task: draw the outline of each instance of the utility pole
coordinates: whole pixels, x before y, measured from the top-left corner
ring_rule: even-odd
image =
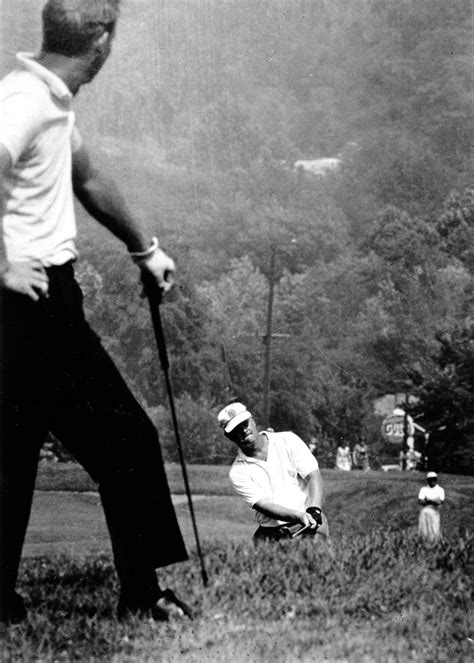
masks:
[[[405,397],[404,419],[403,430],[403,440],[402,453],[403,455],[402,468],[403,472],[407,466],[407,452],[408,444],[407,446],[408,430],[408,412],[407,410],[408,406],[408,402],[409,396],[407,391]]]
[[[408,435],[408,419],[409,397],[409,390],[412,385],[411,381],[406,380],[404,384],[405,388],[405,401],[404,414],[403,437],[403,448],[402,446],[403,460],[402,468],[404,471],[407,467]]]
[[[270,425],[270,377],[272,326],[274,294],[275,276],[276,246],[271,244],[269,275],[269,290],[267,310],[267,319],[265,341],[264,383],[264,419],[266,427]]]
[[[228,385],[227,389],[228,393],[228,400],[233,401],[235,400],[235,396],[233,384],[228,356],[226,345],[223,339],[221,342],[222,355],[226,369],[226,376]]]

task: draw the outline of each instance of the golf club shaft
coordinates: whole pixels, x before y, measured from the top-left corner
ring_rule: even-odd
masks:
[[[198,556],[200,561],[202,579],[205,587],[208,583],[208,578],[201,549],[191,492],[186,466],[184,454],[179,431],[174,400],[169,373],[169,364],[164,333],[160,314],[161,292],[153,276],[143,273],[142,278],[145,293],[148,299],[156,343],[165,380],[174,430],[182,472],[192,523]]]

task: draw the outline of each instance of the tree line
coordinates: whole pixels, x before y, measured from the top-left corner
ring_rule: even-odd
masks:
[[[78,126],[97,149],[97,158],[120,182],[149,230],[176,259],[180,280],[163,308],[173,380],[188,459],[197,462],[228,462],[234,453],[216,428],[215,413],[230,397],[245,400],[264,424],[263,372],[269,279],[274,283],[270,424],[276,429],[291,428],[307,440],[315,434],[328,462],[341,438],[353,443],[363,435],[379,458],[391,451],[383,444],[373,402],[380,395],[408,390],[417,398],[411,413],[431,434],[432,466],[438,468],[472,473],[474,428],[473,321],[474,224],[469,139],[472,118],[470,61],[471,9],[468,0],[331,0],[160,0],[125,1],[112,56],[100,76],[76,101]],[[146,303],[139,298],[138,274],[118,243],[78,210],[82,258],[77,268],[84,289],[88,315],[139,397],[158,423],[168,459],[176,456]],[[321,178],[294,167],[295,160],[338,156],[341,168]],[[5,48],[29,47],[26,20],[6,35]],[[21,12],[37,11],[36,3],[27,0],[20,10],[9,0],[2,7],[8,20],[19,25]]]
[[[126,124],[113,135],[157,138],[145,122],[158,116],[159,149],[151,147],[141,160],[122,142],[121,152],[133,166],[135,195],[158,220],[161,236],[178,261],[181,282],[163,310],[170,348],[173,377],[188,456],[198,462],[227,462],[234,453],[216,429],[214,413],[230,396],[246,401],[265,425],[296,430],[305,440],[316,434],[328,464],[341,437],[353,443],[364,435],[375,454],[394,453],[380,439],[380,418],[373,414],[373,400],[382,394],[400,392],[409,380],[411,394],[419,399],[411,414],[431,433],[432,465],[444,469],[472,471],[473,405],[472,345],[473,241],[473,202],[470,188],[468,75],[469,8],[465,2],[343,2],[205,2],[187,3],[184,22],[182,3],[164,3],[168,23],[158,29],[156,85],[144,101],[143,126]],[[136,301],[136,276],[121,260],[121,281],[116,280],[117,263],[112,249],[104,259],[112,273],[90,260],[104,277],[102,295],[92,317],[147,406],[154,408],[169,458],[176,458],[146,308]],[[270,422],[263,421],[263,371],[269,279],[275,280]],[[341,169],[321,179],[293,167],[294,159],[339,155]],[[120,305],[128,273],[129,303]],[[129,118],[126,98],[116,105]],[[144,95],[145,80],[132,82]],[[271,253],[275,255],[274,273],[270,275]]]

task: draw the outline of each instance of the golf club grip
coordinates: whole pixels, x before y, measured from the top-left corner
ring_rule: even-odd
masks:
[[[141,281],[146,295],[149,300],[155,305],[160,305],[162,300],[162,291],[157,282],[153,274],[147,271],[142,271],[141,276]]]
[[[282,528],[285,533],[291,538],[293,539],[309,527],[308,525],[305,526],[300,523],[298,523],[291,525],[287,525]]]
[[[307,530],[310,529],[310,525],[302,525],[299,523],[293,525],[284,527],[287,532],[292,540]],[[318,523],[314,529],[315,535],[319,528]]]
[[[169,369],[169,362],[166,347],[165,337],[160,314],[160,307],[162,299],[162,292],[152,274],[143,271],[141,278],[145,294],[149,304],[150,312],[161,365],[166,374]]]
[[[291,535],[292,540],[294,538],[295,538],[301,534],[305,531],[309,529],[310,529],[310,525],[299,525]]]

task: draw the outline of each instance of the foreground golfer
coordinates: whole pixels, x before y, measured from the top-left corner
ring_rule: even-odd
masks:
[[[218,421],[227,437],[235,443],[239,449],[235,460],[229,472],[230,479],[236,492],[256,511],[256,519],[259,525],[254,535],[254,541],[265,540],[278,540],[288,537],[287,524],[298,524],[306,528],[301,536],[328,535],[327,521],[321,510],[323,501],[323,484],[317,461],[307,446],[298,436],[291,432],[259,432],[251,414],[242,403],[233,403],[222,409],[218,416]]]
[[[97,481],[112,542],[115,564],[121,587],[118,609],[119,616],[136,613],[163,619],[189,611],[170,590],[162,591],[157,582],[155,568],[188,559],[170,496],[155,428],[141,409],[84,318],[81,292],[74,278],[74,262],[77,257],[73,193],[90,213],[122,241],[141,270],[151,274],[164,292],[171,286],[166,276],[174,271],[173,261],[153,242],[145,238],[114,184],[94,168],[77,128],[71,105],[73,96],[98,73],[110,53],[120,0],[48,0],[43,11],[43,45],[38,56],[18,54],[17,68],[0,82],[0,209],[3,213],[3,241],[6,254],[2,267],[0,296],[3,320],[0,456],[0,622],[17,622],[27,615],[23,599],[14,591],[26,527],[29,517],[39,451],[50,430]]]

